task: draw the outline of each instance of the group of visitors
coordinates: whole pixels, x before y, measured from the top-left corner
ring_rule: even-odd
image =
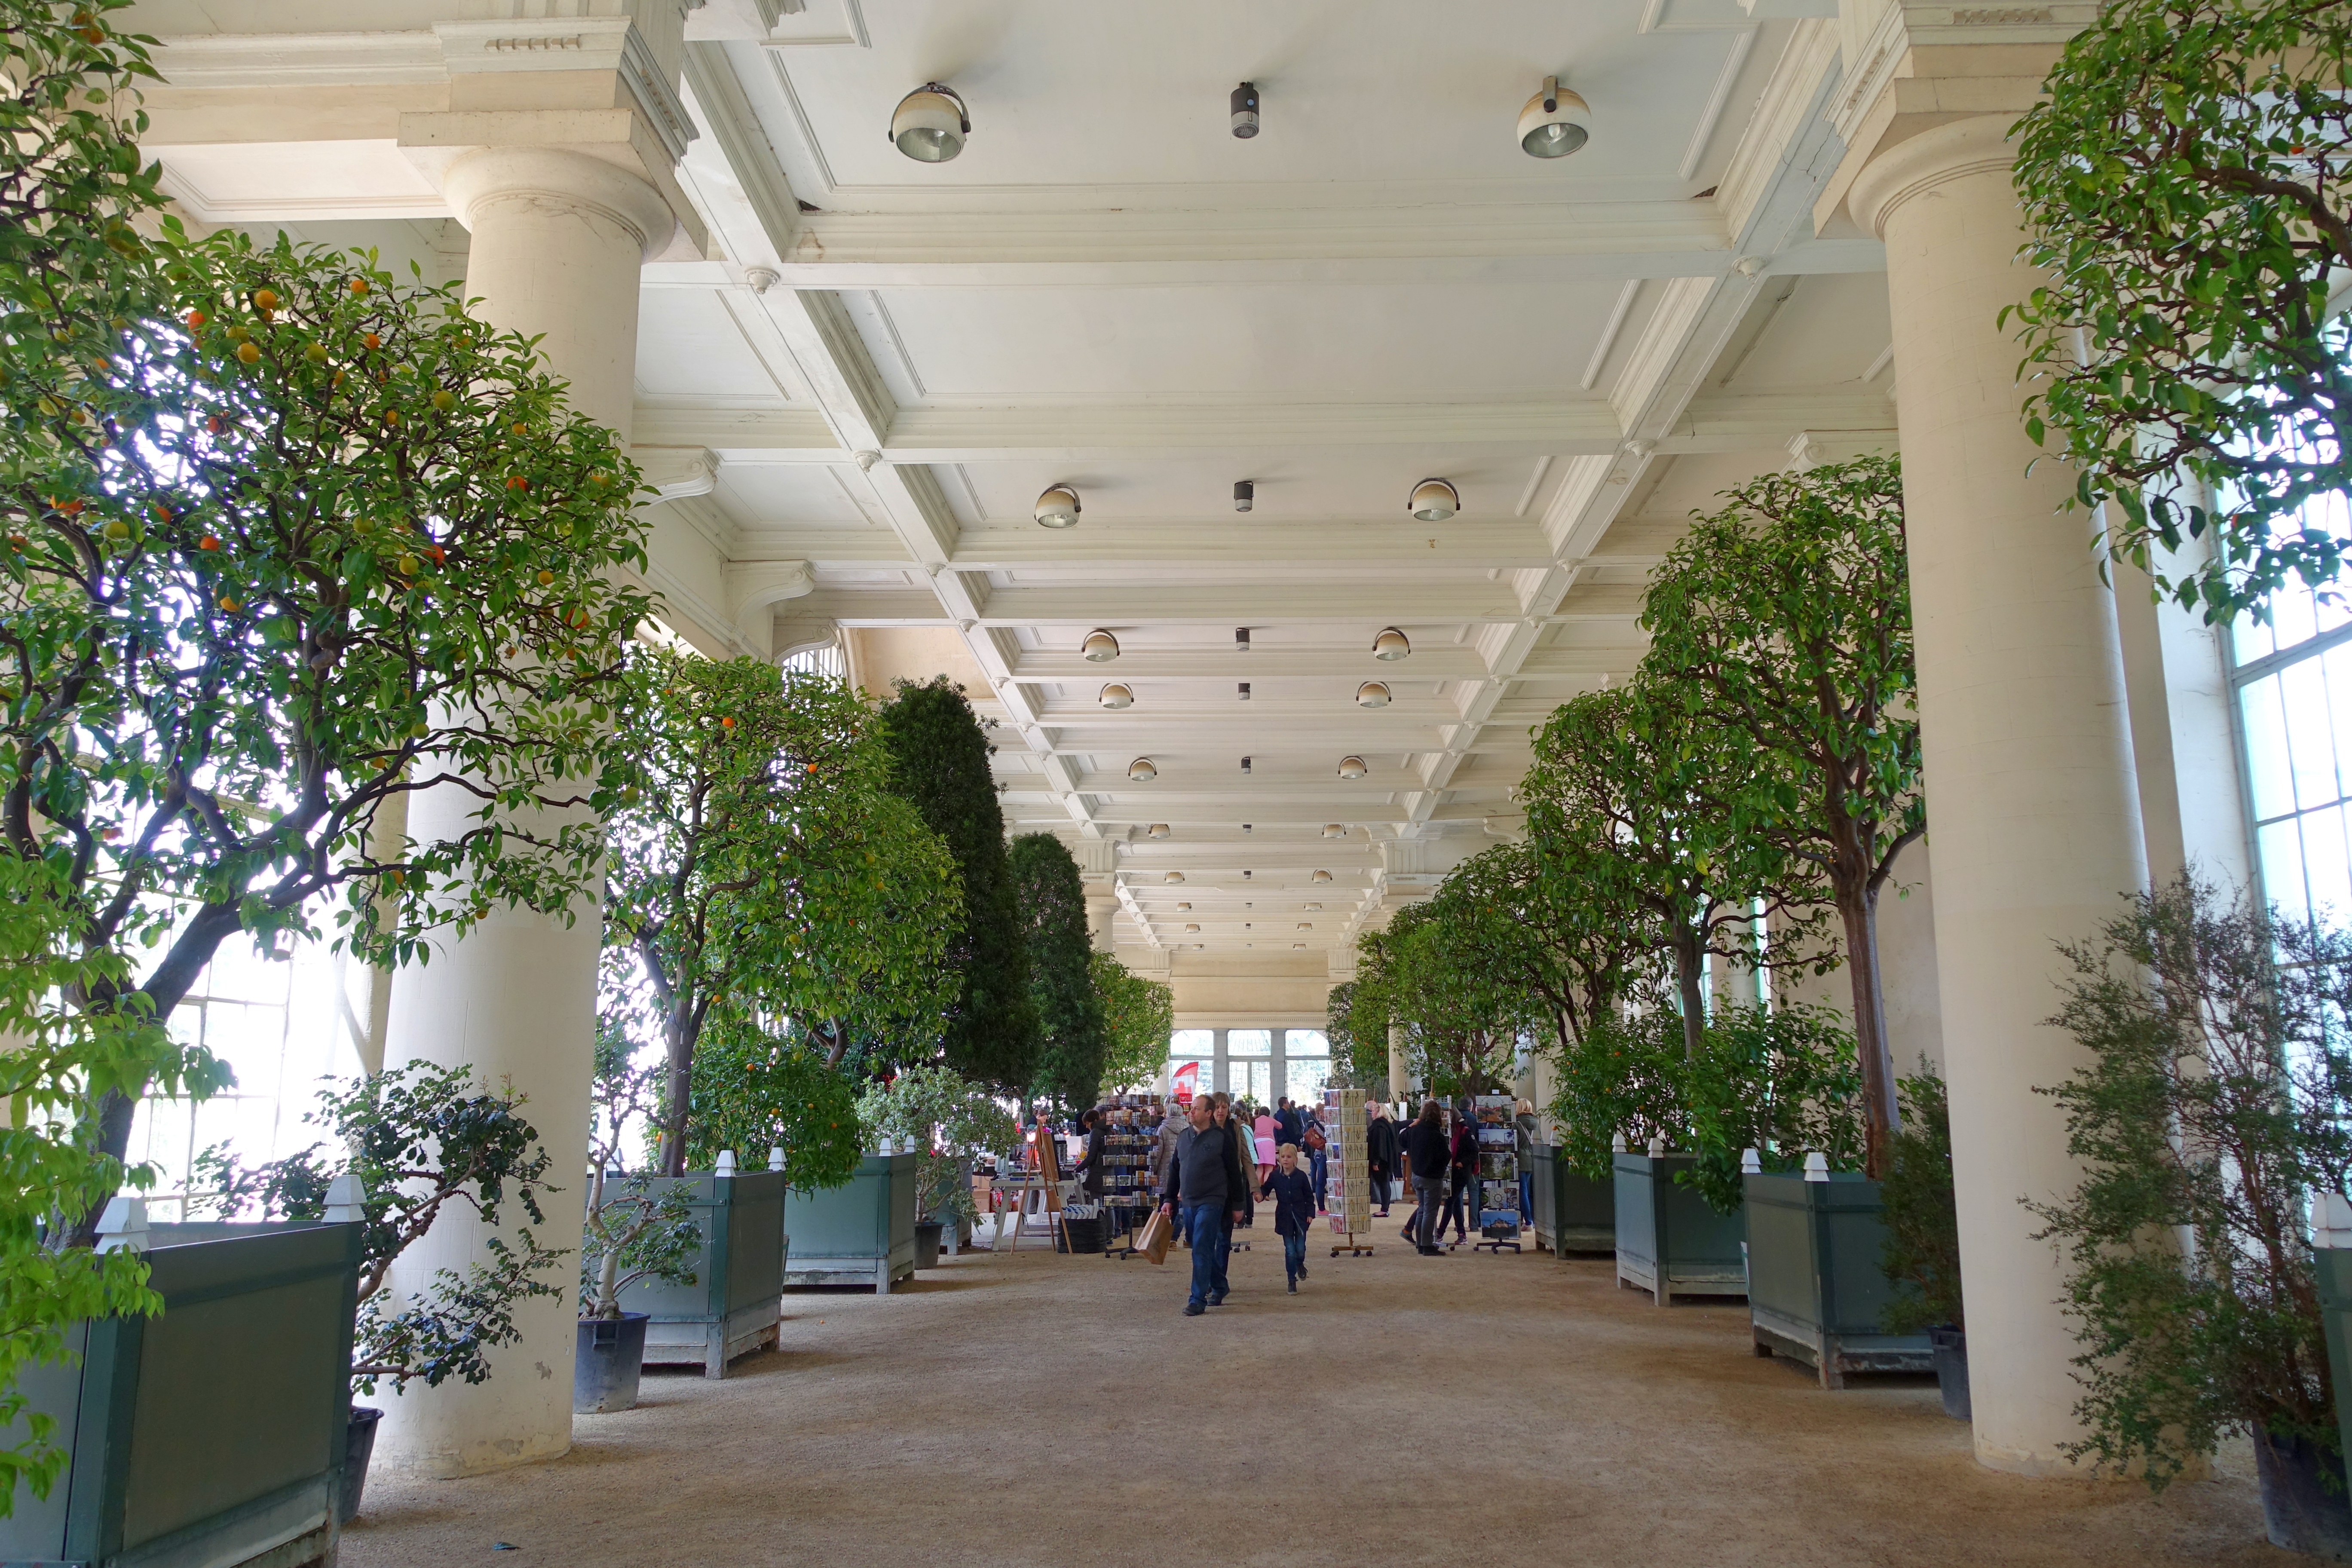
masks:
[[[1275,1227],[1283,1243],[1287,1293],[1295,1294],[1307,1274],[1305,1242],[1320,1206],[1312,1177],[1299,1167],[1300,1144],[1280,1135],[1295,1125],[1300,1137],[1319,1136],[1319,1123],[1285,1100],[1281,1110],[1299,1119],[1287,1124],[1273,1112],[1255,1119],[1223,1092],[1194,1097],[1181,1125],[1171,1116],[1163,1127],[1160,1166],[1161,1214],[1174,1223],[1192,1251],[1192,1281],[1183,1314],[1194,1317],[1225,1302],[1230,1291],[1228,1267],[1234,1228],[1246,1225],[1255,1202],[1268,1199],[1275,1205]]]

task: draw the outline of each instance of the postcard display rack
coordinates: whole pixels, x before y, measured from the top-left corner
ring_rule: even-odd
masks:
[[[1323,1092],[1323,1121],[1326,1138],[1326,1200],[1330,1228],[1339,1237],[1329,1249],[1334,1257],[1345,1250],[1354,1257],[1373,1252],[1372,1243],[1359,1239],[1370,1234],[1370,1186],[1366,1160],[1366,1119],[1364,1092],[1350,1089],[1326,1089]]]
[[[1509,1096],[1475,1096],[1472,1102],[1477,1149],[1476,1194],[1477,1223],[1483,1238],[1473,1249],[1521,1251],[1521,1218],[1517,1125],[1514,1119],[1515,1102]]]
[[[1104,1213],[1104,1257],[1128,1258],[1137,1255],[1130,1239],[1134,1226],[1154,1207],[1150,1164],[1158,1141],[1157,1134],[1113,1126],[1103,1132],[1103,1191],[1099,1201]],[[1120,1237],[1120,1245],[1113,1246],[1113,1237]]]

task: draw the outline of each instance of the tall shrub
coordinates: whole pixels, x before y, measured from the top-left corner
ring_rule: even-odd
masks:
[[[1102,1006],[1108,1044],[1102,1071],[1102,1088],[1109,1093],[1138,1090],[1151,1081],[1170,1056],[1173,1019],[1173,993],[1170,984],[1136,975],[1110,953],[1094,952],[1088,959],[1095,989]]]
[[[1067,1107],[1093,1105],[1101,1086],[1108,1043],[1101,1000],[1096,993],[1083,882],[1076,860],[1057,837],[1044,833],[1018,836],[1009,843],[1008,857],[1020,912],[1041,1047],[1034,1090]]]
[[[915,805],[925,825],[947,843],[964,890],[965,927],[949,952],[958,991],[940,1041],[946,1063],[962,1074],[1015,1093],[1025,1092],[1034,1080],[1041,1043],[1017,898],[1005,846],[1003,816],[989,768],[990,745],[961,689],[942,676],[924,684],[900,683],[895,697],[879,710],[876,723],[892,759],[892,787]]]
[[[2341,574],[2348,542],[2341,531],[2304,526],[2295,515],[2312,500],[2352,490],[2352,317],[2326,313],[2336,281],[2352,264],[2352,197],[2343,162],[2352,141],[2352,10],[2336,0],[2110,0],[2070,42],[2019,127],[2013,177],[2031,235],[2022,258],[2050,275],[2013,312],[2024,330],[2027,431],[2077,472],[2077,504],[2114,503],[2111,542],[2144,566],[2163,570],[2153,552],[2203,535],[2216,547],[2168,586],[2216,622],[2253,610],[2293,576],[2317,589]]]
[[[1876,908],[1901,849],[1926,830],[1900,469],[1891,458],[1867,458],[1799,472],[1769,474],[1724,493],[1730,506],[1696,521],[1651,578],[1642,622],[1653,636],[1643,680],[1685,710],[1690,723],[1722,723],[1753,756],[1753,766],[1692,775],[1685,781],[1698,813],[1732,842],[1807,872],[1833,901],[1841,929],[1868,1115],[1868,1173],[1885,1173],[1887,1139],[1900,1122],[1879,966]]]

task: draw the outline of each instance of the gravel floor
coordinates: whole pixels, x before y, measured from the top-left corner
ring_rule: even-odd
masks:
[[[2030,1481],[1982,1470],[1927,1379],[1880,1380],[1825,1395],[1802,1368],[1750,1355],[1744,1307],[1679,1305],[1664,1312],[1615,1284],[1608,1259],[1558,1261],[1542,1253],[1417,1258],[1384,1226],[1376,1257],[1330,1258],[1317,1247],[1300,1296],[1282,1292],[1279,1242],[1263,1226],[1251,1254],[1236,1256],[1233,1301],[1199,1320],[1179,1316],[1188,1266],[1040,1252],[964,1256],[887,1299],[848,1290],[792,1292],[779,1353],[749,1358],[728,1381],[649,1373],[639,1409],[576,1420],[574,1450],[559,1462],[455,1482],[378,1473],[343,1546],[343,1568],[422,1568],[487,1562],[690,1568],[704,1564],[1064,1565],[1125,1557],[1158,1564],[1621,1563],[1646,1568],[1910,1564],[2302,1564],[2264,1543],[2247,1451],[2226,1451],[2212,1480],[2179,1485],[2160,1500],[2134,1484]]]

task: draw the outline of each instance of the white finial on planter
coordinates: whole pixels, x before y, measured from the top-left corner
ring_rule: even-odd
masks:
[[[782,1146],[775,1145],[771,1148],[768,1163],[768,1170],[772,1173],[782,1173],[785,1168],[785,1154]]]
[[[99,1252],[123,1250],[142,1252],[149,1250],[150,1239],[145,1199],[137,1196],[117,1195],[108,1201],[98,1226],[96,1247]]]
[[[1808,1183],[1828,1183],[1830,1173],[1825,1154],[1820,1152],[1811,1152],[1805,1156],[1804,1177]]]
[[[1625,1153],[1629,1152],[1629,1146],[1622,1131],[1612,1136],[1612,1153]]]
[[[1663,1157],[1666,1152],[1666,1144],[1663,1134],[1654,1133],[1648,1142],[1647,1153],[1652,1158]]]
[[[736,1156],[732,1150],[723,1150],[719,1152],[714,1167],[714,1175],[723,1178],[731,1178],[739,1173]]]
[[[2334,1191],[2324,1191],[2315,1196],[2312,1212],[2312,1222],[2315,1246],[2329,1248],[2352,1248],[2352,1201]]]
[[[364,1223],[366,1219],[364,1209],[365,1191],[362,1180],[354,1173],[347,1172],[332,1179],[327,1193],[323,1218],[327,1224]]]
[[[1759,1174],[1763,1173],[1759,1150],[1751,1146],[1742,1151],[1741,1169],[1743,1175]]]

